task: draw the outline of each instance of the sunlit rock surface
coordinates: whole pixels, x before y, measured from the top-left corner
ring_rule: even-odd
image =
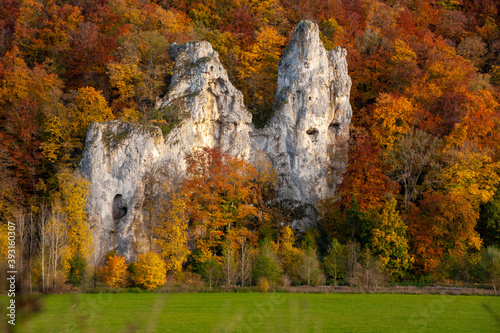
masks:
[[[303,205],[306,210],[306,217],[295,222],[295,227],[302,229],[315,222],[315,206],[317,199],[332,195],[340,181],[346,162],[348,131],[352,113],[349,99],[351,80],[347,73],[346,51],[338,46],[328,53],[320,40],[318,26],[310,21],[302,21],[296,26],[290,42],[283,55],[278,68],[278,83],[275,101],[275,114],[268,124],[254,135],[254,150],[259,149],[265,151],[279,174],[279,198],[291,200],[291,205]]]

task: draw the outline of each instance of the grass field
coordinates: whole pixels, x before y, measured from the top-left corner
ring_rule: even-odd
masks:
[[[498,332],[500,328],[497,315],[500,315],[500,298],[491,296],[454,296],[387,294],[351,294],[223,293],[145,294],[104,294],[58,295],[45,296],[43,300],[43,311],[18,325],[18,332],[225,332],[429,332]]]

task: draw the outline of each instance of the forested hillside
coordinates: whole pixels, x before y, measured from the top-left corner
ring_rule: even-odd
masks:
[[[349,72],[352,79],[351,104],[353,108],[348,167],[339,192],[320,204],[321,220],[317,228],[296,238],[286,225],[297,212],[290,212],[277,205],[269,205],[274,177],[271,170],[261,173],[241,161],[217,157],[230,170],[233,164],[247,169],[250,179],[239,179],[241,192],[232,193],[239,206],[204,207],[196,191],[208,196],[207,188],[224,187],[224,177],[216,178],[217,185],[204,184],[194,168],[179,193],[167,195],[172,200],[162,208],[165,223],[156,227],[160,236],[154,243],[166,269],[173,272],[191,271],[200,274],[211,284],[223,276],[227,284],[256,282],[261,276],[278,285],[283,274],[294,283],[317,283],[320,268],[330,279],[369,285],[358,272],[382,268],[387,280],[419,280],[426,282],[449,279],[475,283],[492,283],[500,278],[500,168],[500,2],[493,0],[235,0],[211,1],[167,0],[0,0],[0,208],[2,259],[6,254],[6,221],[17,222],[21,249],[32,283],[43,287],[59,279],[72,281],[80,261],[85,261],[89,232],[85,213],[86,181],[75,172],[82,155],[87,128],[91,122],[117,119],[129,122],[160,126],[165,133],[177,124],[179,115],[154,108],[156,99],[165,93],[173,65],[168,53],[169,44],[197,40],[208,40],[217,52],[233,84],[242,92],[256,127],[262,127],[273,113],[278,63],[295,25],[303,18],[317,23],[326,49],[339,45],[347,49]],[[186,228],[202,224],[209,215],[215,224],[203,227],[207,235],[191,232],[198,237],[193,255],[187,245]],[[210,163],[214,158],[196,154],[190,163]],[[110,253],[109,265],[120,265],[124,280],[125,264]],[[106,266],[100,276],[95,262],[94,281],[115,269]],[[147,285],[139,276],[135,278],[137,285]],[[174,233],[180,244],[169,241]]]

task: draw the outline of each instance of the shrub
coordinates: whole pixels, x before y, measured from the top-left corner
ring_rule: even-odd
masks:
[[[127,280],[129,273],[127,269],[127,265],[125,263],[125,258],[117,255],[113,255],[108,258],[105,266],[100,269],[101,276],[106,285],[110,287],[125,287],[127,284]]]
[[[257,285],[257,289],[258,291],[263,293],[267,293],[267,292],[269,288],[269,283],[266,278],[263,277],[259,279]]]
[[[148,290],[156,288],[166,283],[166,266],[165,262],[161,259],[157,253],[153,252],[149,252],[139,256],[138,260],[134,266],[134,273],[133,280],[137,286]]]
[[[493,246],[489,246],[487,249],[487,253],[490,258],[491,262],[490,271],[491,283],[495,291],[497,290],[497,289],[500,285],[500,250],[496,248]]]
[[[205,284],[204,283],[200,274],[195,273],[188,271],[179,271],[174,274],[174,276],[175,280],[178,285],[184,285],[190,287],[201,287]]]

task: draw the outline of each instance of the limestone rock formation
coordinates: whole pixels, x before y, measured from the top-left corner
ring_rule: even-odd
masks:
[[[349,98],[351,81],[347,73],[346,51],[338,46],[328,53],[320,40],[318,26],[310,21],[302,21],[296,26],[289,44],[283,55],[278,68],[278,83],[275,101],[275,114],[263,130],[254,134],[255,148],[266,152],[278,173],[279,179],[279,198],[291,200],[291,205],[301,205],[311,208],[315,206],[316,200],[331,195],[340,181],[347,154],[348,130],[352,114]],[[301,221],[296,221],[296,227],[302,228],[314,222],[315,209],[306,209],[306,217]]]
[[[158,160],[165,152],[165,146],[161,130],[156,127],[141,127],[117,121],[111,121],[103,124],[94,123],[90,126],[87,135],[84,156],[81,162],[81,171],[90,183],[89,195],[87,202],[86,209],[89,219],[94,242],[93,251],[98,257],[116,246],[118,252],[130,258],[135,243],[141,234],[142,220],[141,205],[144,199],[144,175]]]
[[[188,116],[164,138],[159,127],[129,124],[117,121],[102,123],[92,123],[87,134],[84,156],[81,165],[82,173],[91,182],[90,193],[86,208],[91,222],[94,239],[94,252],[103,253],[116,246],[118,252],[130,259],[135,251],[147,248],[143,209],[145,186],[152,186],[144,181],[151,170],[161,165],[166,167],[172,178],[185,170],[185,154],[199,147],[220,147],[224,152],[246,158],[250,150],[249,132],[253,129],[251,115],[244,106],[242,93],[233,86],[219,60],[218,55],[208,42],[189,42],[182,45],[173,44],[170,53],[175,59],[174,74],[166,97],[158,102],[157,109],[172,108],[174,112]]]
[[[347,73],[346,51],[338,47],[328,53],[320,42],[318,27],[313,22],[302,21],[297,26],[279,64],[278,85],[275,104],[275,114],[263,129],[254,129],[250,114],[244,106],[242,94],[231,83],[216,53],[208,42],[189,42],[181,45],[173,44],[168,52],[176,63],[166,96],[157,102],[156,108],[185,115],[171,132],[164,136],[158,127],[128,124],[117,121],[91,124],[86,141],[86,147],[81,165],[82,173],[91,182],[90,195],[86,207],[92,226],[95,253],[103,253],[115,247],[129,259],[147,247],[144,226],[144,192],[152,185],[145,180],[153,169],[163,166],[169,177],[181,177],[185,169],[185,155],[198,147],[218,147],[226,153],[251,159],[252,155],[264,153],[268,156],[279,175],[279,197],[294,207],[303,206],[307,208],[303,219],[296,221],[295,227],[302,229],[316,220],[314,205],[318,200],[334,193],[345,165],[348,131],[351,115],[349,100],[350,79]]]
[[[171,146],[178,140],[179,149],[187,151],[197,147],[220,147],[224,152],[243,157],[247,157],[250,149],[249,134],[253,128],[251,115],[243,105],[243,94],[232,85],[216,53],[208,42],[189,42],[181,45],[174,44],[170,47],[169,51],[175,63],[173,76],[166,97],[159,101],[156,106],[157,109],[170,108],[176,108],[188,115],[181,125],[172,131],[167,138],[167,145]]]

